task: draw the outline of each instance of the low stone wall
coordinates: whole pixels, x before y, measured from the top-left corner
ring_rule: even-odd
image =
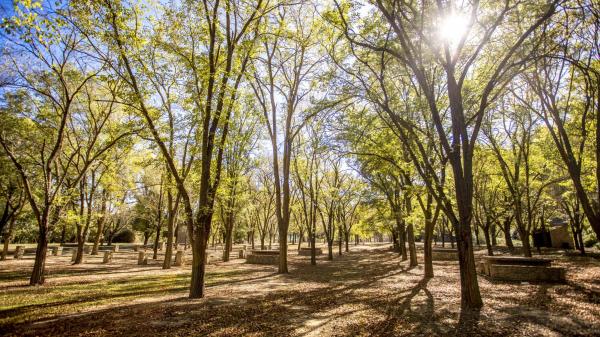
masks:
[[[440,248],[433,248],[432,251],[432,260],[437,261],[458,261],[458,252],[456,249]]]
[[[557,267],[534,266],[514,265],[505,265],[489,264],[484,267],[484,272],[493,279],[497,280],[514,281],[533,281],[556,282],[565,282],[565,269]]]
[[[311,248],[302,248],[298,251],[298,255],[303,256],[311,256]],[[315,251],[315,255],[321,255],[323,254],[322,249],[323,248],[316,248]]]
[[[253,251],[246,255],[246,263],[253,264],[262,264],[275,265],[279,263],[279,252],[272,252],[266,253],[263,251]]]

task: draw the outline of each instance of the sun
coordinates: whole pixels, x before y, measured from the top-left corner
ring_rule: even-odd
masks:
[[[451,47],[456,46],[467,32],[468,26],[468,19],[466,16],[459,14],[455,13],[445,17],[439,22],[437,32],[438,38],[443,42],[447,42]]]

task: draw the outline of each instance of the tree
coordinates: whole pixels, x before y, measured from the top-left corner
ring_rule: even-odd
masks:
[[[128,104],[136,108],[150,132],[163,157],[180,195],[193,253],[190,298],[204,297],[204,283],[207,245],[210,235],[216,195],[221,179],[223,157],[229,130],[229,124],[240,84],[245,75],[249,58],[253,52],[261,21],[266,10],[266,4],[261,0],[253,4],[235,0],[213,3],[185,3],[167,8],[159,8],[165,19],[171,19],[178,24],[171,25],[169,30],[148,38],[168,38],[170,42],[166,51],[172,54],[185,70],[186,86],[192,106],[188,113],[190,119],[198,121],[198,128],[192,129],[191,136],[199,141],[199,187],[196,208],[192,203],[192,191],[185,185],[184,176],[179,170],[175,160],[157,126],[157,117],[151,103],[146,94],[145,77],[147,67],[145,60],[140,57],[145,41],[136,37],[144,35],[138,29],[144,26],[139,21],[143,17],[136,7],[130,7],[119,1],[83,1],[77,11],[82,23],[82,28],[96,45],[95,49],[117,74],[127,82],[131,93]],[[109,53],[100,47],[99,42],[107,43]],[[110,27],[106,35],[104,25]]]
[[[532,20],[511,35],[506,33],[507,17],[518,15],[523,8],[506,2],[503,6],[486,6],[477,2],[460,7],[450,3],[439,2],[431,5],[425,2],[419,7],[390,1],[376,0],[376,7],[381,16],[374,20],[360,33],[346,20],[349,7],[335,2],[338,16],[333,19],[353,48],[366,49],[371,56],[353,54],[374,79],[380,93],[375,102],[393,122],[393,126],[408,150],[415,149],[410,156],[415,165],[420,165],[422,159],[426,157],[425,149],[411,144],[411,138],[418,133],[418,127],[412,120],[406,120],[400,111],[390,106],[390,98],[397,90],[390,81],[386,69],[401,71],[407,85],[412,85],[419,89],[425,104],[422,108],[431,114],[437,138],[452,170],[453,192],[456,205],[456,210],[443,190],[434,184],[427,184],[429,189],[457,232],[461,280],[461,308],[481,308],[482,302],[477,281],[471,237],[473,179],[472,168],[474,148],[477,141],[485,111],[494,99],[498,87],[513,75],[520,62],[518,56],[525,55],[531,35],[554,14],[556,2],[528,8],[528,12],[536,12]],[[457,13],[468,13],[467,26],[459,38],[451,41],[446,38],[435,40],[431,33],[436,24]],[[446,81],[443,96],[447,103],[448,114],[444,114],[439,104],[438,94],[434,89],[439,79]],[[418,172],[425,181],[437,172],[426,161]],[[467,93],[465,84],[477,81],[481,90]],[[498,48],[493,38],[501,30],[503,35],[502,47]],[[435,75],[439,68],[444,70],[442,76]],[[482,71],[486,65],[490,65],[491,71]],[[468,96],[470,104],[465,104]]]

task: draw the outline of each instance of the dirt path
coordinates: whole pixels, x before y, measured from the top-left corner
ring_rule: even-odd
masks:
[[[432,280],[422,279],[422,266],[409,270],[396,254],[384,248],[363,247],[332,261],[321,258],[316,267],[310,266],[308,258],[291,255],[289,275],[276,275],[276,268],[242,264],[240,260],[210,266],[207,273],[221,276],[209,285],[204,300],[188,300],[185,286],[189,273],[175,270],[165,272],[154,267],[141,273],[134,279],[150,278],[162,273],[172,273],[174,278],[157,279],[152,286],[169,292],[151,291],[134,299],[113,301],[99,305],[92,301],[76,313],[56,314],[41,320],[32,318],[24,323],[0,326],[1,331],[9,335],[93,336],[188,336],[199,335],[222,336],[346,336],[459,335],[530,336],[593,335],[600,333],[600,298],[597,281],[600,277],[600,263],[588,262],[584,271],[577,263],[564,262],[569,269],[568,279],[577,281],[564,285],[525,285],[509,283],[492,283],[484,278],[479,281],[486,306],[478,313],[460,313],[458,270],[456,262],[434,263],[435,276]],[[93,276],[80,275],[78,280],[64,276],[54,280],[49,287],[53,287],[65,282],[92,282]],[[109,274],[111,280],[120,282],[128,289],[137,285],[127,274]],[[15,286],[0,287],[0,291],[9,292],[23,287]]]

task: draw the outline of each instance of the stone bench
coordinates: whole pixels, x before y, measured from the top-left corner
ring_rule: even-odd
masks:
[[[246,257],[246,263],[253,264],[279,264],[279,250],[252,250]]]
[[[437,261],[458,261],[458,250],[454,248],[443,248],[436,247],[432,248],[432,260]]]
[[[298,255],[303,256],[311,256],[311,252],[312,248],[308,247],[304,248],[300,248],[299,252],[298,250]],[[323,255],[322,248],[315,248],[315,255]]]
[[[478,266],[478,272],[495,280],[512,281],[557,282],[565,282],[565,269],[558,267],[551,267],[551,260],[539,258],[532,258],[509,256],[484,256]]]

